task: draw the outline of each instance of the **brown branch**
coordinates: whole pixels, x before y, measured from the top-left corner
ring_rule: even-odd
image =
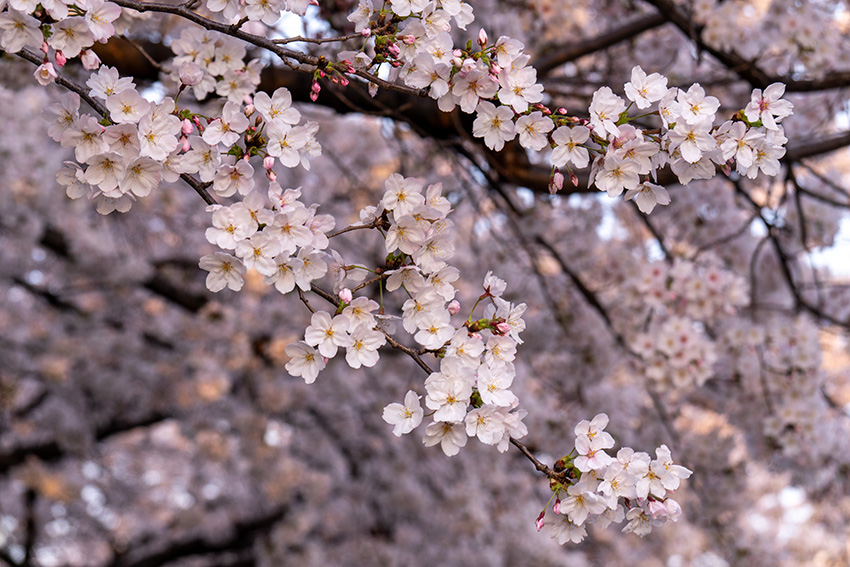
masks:
[[[569,45],[551,47],[545,50],[542,55],[532,62],[532,66],[536,68],[540,77],[546,76],[549,72],[558,66],[604,49],[639,35],[644,32],[660,26],[667,22],[667,18],[659,13],[653,13],[642,17],[617,28],[605,32],[593,38],[588,38]]]
[[[706,43],[702,38],[703,26],[695,26],[691,17],[672,0],[645,0],[650,4],[656,7],[661,14],[697,45],[700,50],[710,54],[722,64],[731,71],[754,87],[763,89],[775,82],[783,82],[786,86],[786,92],[809,92],[826,90],[850,86],[850,72],[835,72],[829,73],[818,79],[803,79],[795,80],[788,76],[773,75],[758,67],[755,62],[744,58],[733,51],[729,52],[718,49]]]

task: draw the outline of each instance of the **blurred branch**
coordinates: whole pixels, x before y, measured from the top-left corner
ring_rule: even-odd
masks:
[[[621,42],[637,36],[644,32],[655,28],[667,23],[667,18],[659,13],[654,13],[642,17],[617,28],[605,32],[593,38],[587,38],[572,44],[561,46],[553,46],[548,48],[538,57],[533,60],[531,64],[538,72],[539,78],[544,77],[552,70],[558,66],[596,52],[601,51]]]
[[[252,547],[256,538],[266,533],[289,513],[289,505],[284,505],[256,517],[239,521],[234,525],[231,536],[217,542],[198,536],[163,543],[157,542],[150,545],[140,545],[128,552],[116,555],[109,567],[158,567],[194,556],[248,549]]]
[[[775,82],[780,82],[786,84],[786,92],[808,92],[826,90],[850,86],[850,72],[831,72],[818,79],[804,79],[796,80],[787,76],[770,74],[756,65],[755,60],[747,60],[733,51],[729,52],[715,48],[705,42],[702,37],[703,26],[695,26],[692,18],[672,0],[646,0],[646,2],[656,7],[660,14],[680,29],[682,33],[694,42],[700,50],[710,54],[731,71],[747,82],[753,87],[763,89]]]

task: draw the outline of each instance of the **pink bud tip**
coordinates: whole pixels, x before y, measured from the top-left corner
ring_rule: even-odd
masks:
[[[359,34],[365,38],[367,38],[371,36],[371,29],[367,28],[362,29]]]
[[[62,52],[63,51],[57,51],[55,55],[55,59],[58,66],[62,67],[66,64],[67,60],[67,59]]]
[[[314,91],[310,93],[310,97],[311,101],[315,102],[318,98],[318,93]]]
[[[270,170],[274,166],[276,159],[272,156],[266,156],[263,160],[263,166],[266,170]]]
[[[47,42],[46,40],[42,42],[41,51],[47,54],[49,50],[49,47]]]
[[[507,335],[511,330],[511,326],[508,323],[504,322],[500,322],[502,323],[497,323],[495,327],[498,332],[503,335]]]
[[[340,289],[339,296],[340,300],[347,304],[351,302],[353,298],[353,295],[351,290],[347,288]]]
[[[567,110],[565,107],[560,107],[557,109],[557,113],[561,115],[566,115],[568,111]]]
[[[482,48],[483,47],[487,44],[488,40],[488,37],[486,31],[482,28],[479,32],[478,37],[478,41]]]
[[[349,80],[345,77],[341,77],[339,80],[340,84],[343,86],[348,86],[349,82]]]
[[[570,172],[570,180],[574,187],[578,187],[578,185],[579,181],[577,176],[574,172]]]
[[[194,130],[194,126],[191,120],[187,119],[182,120],[182,125],[181,130],[184,135],[190,135]]]
[[[538,532],[541,531],[544,524],[543,520],[545,515],[545,510],[540,513],[540,514],[536,520],[535,524]]]
[[[456,315],[460,310],[460,303],[456,300],[452,300],[447,307],[448,310],[451,315]]]

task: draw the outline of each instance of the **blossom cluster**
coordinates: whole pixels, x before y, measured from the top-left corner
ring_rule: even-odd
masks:
[[[720,100],[707,94],[697,82],[686,90],[667,87],[667,78],[657,73],[647,74],[637,65],[623,88],[629,103],[606,86],[595,91],[588,111],[589,119],[570,116],[564,108],[552,110],[543,105],[543,88],[521,42],[502,35],[492,46],[483,30],[478,37],[478,49],[453,49],[449,32],[451,17],[463,28],[467,23],[459,2],[405,2],[391,4],[398,16],[409,16],[395,35],[380,36],[374,44],[380,58],[345,52],[340,57],[362,57],[364,67],[390,62],[395,73],[409,86],[426,90],[444,112],[459,106],[462,112],[476,114],[472,132],[494,151],[500,151],[506,142],[518,138],[519,144],[530,151],[550,150],[553,172],[550,189],[555,192],[563,187],[564,177],[559,168],[567,168],[574,184],[578,181],[571,169],[591,166],[590,182],[613,198],[625,193],[625,199],[634,199],[641,210],[649,214],[657,204],[669,204],[669,196],[664,188],[654,183],[659,168],[668,165],[681,183],[714,177],[718,166],[730,172],[733,162],[738,173],[754,179],[758,174],[777,175],[786,140],[779,122],[792,113],[793,104],[781,98],[786,87],[779,82],[752,92],[751,102],[731,120],[714,127]],[[362,0],[349,19],[368,36],[373,14],[370,0]],[[661,118],[661,128],[644,126],[641,119],[653,114]],[[643,114],[631,118],[628,112],[635,105]],[[646,111],[657,103],[656,111]]]
[[[115,210],[126,212],[135,200],[149,195],[162,181],[176,181],[181,174],[197,174],[201,182],[212,184],[213,191],[221,197],[229,197],[237,193],[247,197],[252,191],[255,183],[251,157],[260,156],[270,178],[274,179],[273,167],[277,161],[288,167],[302,166],[309,169],[309,157],[321,154],[321,149],[314,137],[318,127],[313,123],[298,125],[300,113],[291,107],[291,96],[285,88],[278,89],[272,97],[264,93],[258,93],[252,102],[244,107],[239,102],[227,101],[219,118],[211,119],[178,108],[174,100],[168,97],[156,105],[143,98],[130,79],[120,77],[116,69],[104,66],[87,81],[92,98],[103,100],[109,116],[100,122],[93,116],[79,113],[80,99],[74,92],[64,95],[60,102],[45,108],[45,117],[50,123],[49,134],[64,147],[73,147],[77,163],[69,162],[57,178],[72,199],[87,196],[96,201],[98,213],[106,214]]]
[[[627,522],[622,531],[644,536],[667,521],[677,521],[682,513],[680,505],[669,496],[680,487],[681,480],[689,478],[693,472],[673,462],[670,450],[665,444],[655,449],[656,458],[652,459],[649,454],[623,446],[614,457],[605,452],[615,446],[614,438],[605,430],[609,420],[605,413],[596,415],[591,421],[581,421],[575,428],[575,449],[556,463],[555,471],[560,477],[549,480],[554,502],[550,514],[547,506],[537,519],[538,530],[545,528],[561,544],[568,542],[579,543],[587,536],[587,525],[598,525],[603,528],[613,523]]]
[[[636,320],[648,329],[635,333],[631,341],[632,349],[644,362],[646,375],[655,382],[677,388],[700,386],[714,373],[714,365],[718,358],[716,344],[705,331],[704,326],[734,313],[736,307],[747,304],[746,285],[743,279],[713,263],[697,263],[678,258],[672,265],[660,262],[643,266],[638,276],[623,283],[628,296],[636,305]]]
[[[290,344],[285,351],[291,358],[286,367],[290,373],[312,383],[327,363],[342,348],[346,349],[346,362],[353,368],[374,366],[379,359],[378,350],[395,331],[393,321],[385,311],[384,303],[393,292],[404,293],[407,298],[401,308],[401,326],[425,352],[432,352],[440,358],[440,371],[431,373],[425,382],[425,405],[433,411],[433,422],[426,428],[424,443],[429,446],[439,443],[447,455],[457,454],[471,436],[506,452],[510,438],[520,438],[528,432],[521,420],[526,412],[517,409],[518,399],[509,389],[516,374],[513,362],[525,322],[521,319],[526,305],[514,305],[502,298],[506,283],[490,273],[485,276],[483,293],[476,304],[486,301],[481,319],[473,320],[472,314],[461,324],[452,323],[452,317],[460,311],[453,282],[459,278],[459,270],[447,263],[454,253],[450,203],[442,194],[441,183],[424,187],[420,180],[393,173],[385,183],[385,192],[380,203],[362,210],[360,228],[382,230],[388,265],[369,268],[344,264],[337,254],[340,276],[334,283],[341,304],[335,314],[323,311],[315,312],[301,342]],[[403,403],[390,404],[384,409],[383,418],[393,426],[395,435],[409,433],[421,423],[424,415],[417,393],[409,391]],[[381,294],[382,304],[364,296],[354,297],[352,291],[344,286],[348,272],[362,276],[368,271],[378,274],[377,280],[386,292]],[[288,290],[298,282],[293,272]]]

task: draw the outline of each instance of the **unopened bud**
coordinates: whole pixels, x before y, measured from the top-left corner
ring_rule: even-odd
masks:
[[[560,509],[561,502],[560,498],[557,498],[554,504],[553,508],[553,512],[557,514],[561,514]]]
[[[578,187],[579,181],[577,175],[573,172],[571,170],[570,175],[570,180],[572,184],[574,187]]]
[[[497,332],[502,335],[506,335],[509,334],[512,328],[507,322],[500,322],[495,325]]]
[[[347,288],[342,288],[339,293],[340,300],[347,304],[352,302],[353,295],[351,290]]]
[[[550,194],[555,194],[563,188],[564,178],[563,174],[558,170],[556,170],[551,178],[549,186],[549,190]]]
[[[390,43],[387,48],[387,52],[394,57],[399,57],[401,53],[401,51],[397,44],[394,43]]]
[[[364,28],[364,29],[360,31],[360,35],[365,38],[367,38],[371,36],[371,29],[367,28]]]
[[[182,120],[182,125],[181,130],[182,134],[187,136],[191,134],[194,130],[194,126],[191,120],[187,119]]]
[[[562,115],[566,115],[568,111],[567,110],[565,107],[559,107],[557,110],[557,114]]]
[[[182,144],[182,152],[186,152],[190,151],[191,147],[191,145],[189,139],[185,136],[181,136],[180,142],[181,140]]]
[[[453,300],[448,304],[447,309],[451,315],[456,315],[460,310],[460,304],[457,300]]]
[[[404,36],[402,41],[407,45],[413,45],[416,41],[416,37],[411,34],[409,35]]]
[[[349,81],[346,77],[342,76],[344,77],[340,77],[339,81],[342,86],[347,86],[349,85]]]
[[[47,54],[49,50],[49,48],[48,44],[46,40],[44,40],[41,47],[41,51]]]
[[[545,510],[539,514],[539,515],[535,522],[536,528],[538,532],[542,530],[544,523]]]
[[[488,40],[488,37],[486,31],[482,28],[479,32],[478,37],[478,41],[479,45],[483,48],[487,44]]]
[[[314,80],[311,86],[311,91],[315,93],[319,93],[321,91],[321,87],[319,83],[317,83],[319,82]]]
[[[452,52],[453,57],[460,58],[464,57],[463,56],[463,51],[460,49],[454,49]]]
[[[255,108],[253,104],[249,104],[243,109],[244,115],[248,118],[249,118],[254,114],[255,110]]]
[[[60,51],[56,51],[55,55],[55,59],[57,64],[60,68],[64,66],[66,64],[67,60],[66,56],[63,54],[61,50]]]

